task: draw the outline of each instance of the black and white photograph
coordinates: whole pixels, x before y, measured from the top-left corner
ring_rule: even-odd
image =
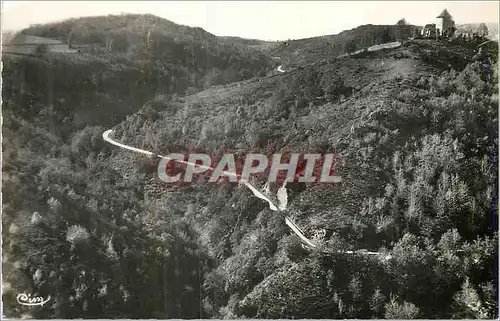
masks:
[[[498,188],[499,96],[498,83],[499,1],[1,1],[1,165],[1,319],[498,319]]]

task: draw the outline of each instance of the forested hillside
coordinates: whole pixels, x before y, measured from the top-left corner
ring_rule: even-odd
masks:
[[[391,25],[365,25],[333,35],[286,41],[273,43],[255,44],[253,48],[257,48],[273,56],[279,56],[288,65],[295,66],[299,66],[319,60],[328,59],[344,54],[367,48],[374,45],[398,41],[402,38],[412,37],[414,33],[416,26],[407,24],[403,26]]]
[[[310,184],[289,188],[288,214],[324,249],[352,250],[362,248],[383,252],[383,258],[306,251],[277,214],[248,190],[235,184],[197,184],[185,187],[170,186],[157,179],[155,161],[105,143],[101,135],[108,127],[93,124],[77,130],[65,122],[67,103],[52,109],[40,97],[25,98],[34,89],[4,90],[3,163],[3,248],[4,310],[7,317],[29,315],[39,318],[488,318],[496,318],[495,283],[498,240],[497,231],[498,98],[497,49],[491,46],[477,55],[477,44],[445,44],[432,41],[411,41],[396,49],[338,59],[331,57],[284,74],[211,88],[183,97],[158,97],[114,127],[115,139],[126,144],[164,154],[191,149],[217,154],[233,151],[337,153],[343,157],[338,171],[344,182],[327,187]],[[52,297],[48,304],[35,309],[16,304],[16,295],[23,292]],[[114,83],[102,82],[103,92]],[[33,113],[30,104],[40,106]]]
[[[109,125],[123,120],[124,116],[138,110],[139,106],[156,95],[182,95],[213,86],[265,75],[277,65],[263,53],[224,38],[217,37],[201,29],[183,26],[152,15],[130,15],[78,18],[52,24],[32,26],[21,33],[61,40],[82,51],[74,54],[49,54],[41,58],[31,58],[8,56],[3,57],[4,91],[13,92],[12,99],[22,99],[12,103],[28,109],[31,115],[38,113],[42,105],[66,110],[68,120],[79,124]]]

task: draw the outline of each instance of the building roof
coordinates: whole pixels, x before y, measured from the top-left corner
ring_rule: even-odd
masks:
[[[452,17],[447,10],[448,9],[444,9],[439,16],[435,17],[438,18],[452,18]]]
[[[20,34],[22,33],[18,33],[9,41],[8,45],[16,45],[37,44],[46,44],[48,45],[63,44],[63,42],[58,40],[47,38],[35,36]]]

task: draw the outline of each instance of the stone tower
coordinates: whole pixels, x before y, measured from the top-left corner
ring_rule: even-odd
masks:
[[[435,17],[437,18],[436,27],[440,36],[451,36],[452,29],[454,28],[454,22],[451,15],[450,14],[447,10],[448,9],[444,9],[439,16]]]

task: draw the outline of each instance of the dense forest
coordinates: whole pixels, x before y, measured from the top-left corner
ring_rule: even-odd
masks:
[[[498,114],[498,49],[492,45],[477,50],[479,42],[460,43],[414,40],[394,49],[342,58],[323,58],[283,74],[256,78],[181,95],[164,87],[131,100],[140,87],[123,88],[126,71],[137,72],[131,64],[117,70],[113,64],[114,54],[90,52],[82,56],[86,64],[103,64],[91,69],[77,62],[74,57],[4,58],[3,115],[3,304],[6,317],[76,318],[497,318],[497,276]],[[308,252],[275,212],[243,186],[235,184],[198,184],[172,187],[157,178],[155,161],[105,143],[101,134],[112,126],[116,140],[132,146],[163,153],[193,149],[219,155],[229,151],[337,153],[343,158],[338,171],[344,182],[328,187],[306,184],[289,188],[288,213],[322,248]],[[44,307],[27,307],[16,303],[18,292],[52,298]],[[73,25],[76,21],[30,28],[32,34],[63,38],[62,26]],[[354,250],[362,248],[382,252],[382,257],[323,253],[321,249]],[[123,121],[111,118],[121,99],[131,106],[143,98],[142,106],[135,114],[132,106],[122,114]],[[105,41],[97,36],[80,33],[81,25],[73,31],[74,42]],[[99,93],[110,94],[98,109],[87,104]],[[85,83],[98,69],[107,75],[96,83]],[[227,52],[241,52],[235,48],[213,53],[224,64]],[[74,113],[87,112],[94,121],[77,119]],[[165,34],[191,34],[171,27]],[[179,77],[173,77],[172,86],[183,86]],[[242,55],[240,64],[254,65]],[[158,79],[145,78],[145,87]]]

